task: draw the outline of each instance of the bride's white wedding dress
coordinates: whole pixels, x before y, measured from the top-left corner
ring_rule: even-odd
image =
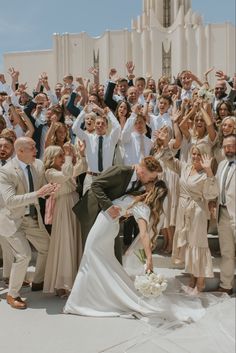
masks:
[[[145,317],[155,318],[160,322],[163,320],[182,322],[196,321],[205,314],[205,309],[200,298],[189,296],[181,290],[177,280],[169,278],[167,290],[158,298],[146,299],[135,289],[133,280],[131,275],[134,275],[136,264],[137,266],[137,274],[143,267],[137,260],[134,250],[142,247],[138,238],[135,242],[135,246],[131,247],[130,255],[125,260],[125,264],[128,268],[132,263],[130,275],[125,270],[117,260],[114,254],[114,240],[119,231],[119,220],[112,220],[106,212],[101,211],[98,216],[88,236],[80,267],[70,295],[64,308],[64,313],[98,317],[124,316]],[[112,203],[122,208],[121,214],[125,215],[128,207],[128,213],[132,213],[136,220],[140,218],[145,219],[149,225],[150,208],[141,202],[129,208],[133,202],[132,196],[125,195]]]

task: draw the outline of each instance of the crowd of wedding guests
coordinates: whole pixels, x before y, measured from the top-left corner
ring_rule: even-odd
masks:
[[[138,165],[146,157],[152,155],[159,161],[161,168],[158,178],[164,180],[168,188],[168,194],[164,203],[164,215],[161,233],[164,238],[162,253],[172,255],[173,264],[185,265],[185,270],[190,276],[189,286],[198,291],[204,291],[206,279],[214,276],[211,256],[207,237],[209,221],[215,219],[218,228],[221,256],[221,267],[219,291],[231,294],[233,290],[235,249],[235,184],[236,124],[235,112],[236,106],[236,76],[230,78],[223,71],[211,69],[206,72],[203,78],[196,77],[192,72],[185,70],[172,80],[165,76],[159,78],[135,76],[135,64],[127,62],[127,77],[120,77],[116,69],[112,68],[105,83],[99,82],[99,71],[95,68],[90,68],[91,81],[81,77],[66,76],[52,88],[47,73],[41,74],[33,92],[29,92],[27,85],[20,82],[20,73],[11,66],[8,80],[0,73],[0,244],[2,248],[4,285],[9,287],[7,301],[13,308],[26,309],[26,303],[20,296],[20,287],[29,285],[25,278],[33,246],[38,253],[34,278],[31,287],[32,291],[42,290],[47,293],[55,293],[61,297],[68,296],[77,273],[87,235],[86,225],[89,221],[86,217],[86,209],[80,214],[76,208],[78,201],[86,198],[96,177],[114,165]],[[120,237],[124,250],[131,244],[139,229],[133,217],[129,217],[121,225]],[[214,75],[215,84],[212,88],[208,81],[209,75]]]

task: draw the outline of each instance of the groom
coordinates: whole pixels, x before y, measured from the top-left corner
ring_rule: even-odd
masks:
[[[120,208],[112,204],[112,200],[120,197],[125,194],[136,190],[140,187],[157,180],[158,175],[162,170],[162,169],[158,161],[152,156],[147,156],[139,164],[132,166],[114,166],[109,168],[94,179],[90,189],[74,207],[73,210],[80,221],[83,246],[84,248],[88,234],[94,223],[98,214],[101,210],[105,211],[114,219],[120,216]],[[122,256],[119,238],[117,236],[115,243],[115,251],[117,259],[122,263]]]

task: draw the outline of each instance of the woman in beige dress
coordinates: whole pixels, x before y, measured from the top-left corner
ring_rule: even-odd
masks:
[[[56,146],[50,146],[46,148],[44,157],[45,175],[48,182],[55,182],[61,185],[54,195],[55,203],[52,219],[52,228],[51,239],[46,267],[44,283],[44,292],[53,293],[55,292],[61,297],[68,295],[72,287],[78,268],[82,254],[82,250],[80,229],[80,225],[72,209],[78,200],[79,196],[76,190],[77,185],[75,179],[76,175],[74,173],[75,168],[72,162],[74,159],[74,147],[67,143],[63,148]],[[80,173],[83,172],[84,164],[84,158],[81,158],[81,164]],[[79,173],[79,169],[77,165],[77,173]]]
[[[202,103],[195,102],[192,110],[193,124],[193,128],[190,127],[190,122],[188,118],[188,113],[182,120],[179,125],[183,135],[183,140],[181,146],[181,161],[188,162],[191,158],[190,150],[193,145],[204,144],[206,145],[206,151],[209,156],[213,156],[212,150],[217,141],[218,136],[214,124],[213,118],[209,110],[209,105],[206,105],[204,109]]]
[[[217,143],[214,147],[213,150],[214,156],[218,164],[222,161],[225,157],[222,146],[223,138],[227,136],[232,134],[236,134],[236,117],[234,116],[226,116],[222,121],[220,126],[219,127],[219,137]]]
[[[162,158],[167,166],[180,175],[180,193],[177,214],[176,230],[174,236],[174,244],[176,244],[179,254],[174,250],[173,257],[178,256],[178,261],[181,253],[183,257],[181,261],[185,262],[185,271],[191,275],[189,286],[193,289],[193,293],[204,290],[206,277],[213,277],[213,271],[211,255],[208,244],[207,233],[207,223],[209,214],[208,207],[208,201],[217,197],[219,193],[217,183],[211,168],[211,159],[206,154],[207,148],[205,144],[193,146],[191,149],[191,162],[187,163],[172,158],[165,160],[165,152]]]

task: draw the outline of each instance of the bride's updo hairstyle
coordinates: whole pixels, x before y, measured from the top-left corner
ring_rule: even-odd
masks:
[[[163,180],[159,180],[155,182],[155,183],[151,188],[150,190],[146,192],[141,195],[135,197],[135,200],[132,206],[138,202],[142,202],[147,205],[150,209],[151,213],[150,214],[150,219],[152,223],[152,228],[153,234],[151,240],[151,245],[152,249],[154,249],[156,245],[156,240],[158,235],[157,232],[157,226],[160,220],[160,217],[163,212],[163,204],[164,200],[167,195],[168,191],[168,189],[164,181]]]

